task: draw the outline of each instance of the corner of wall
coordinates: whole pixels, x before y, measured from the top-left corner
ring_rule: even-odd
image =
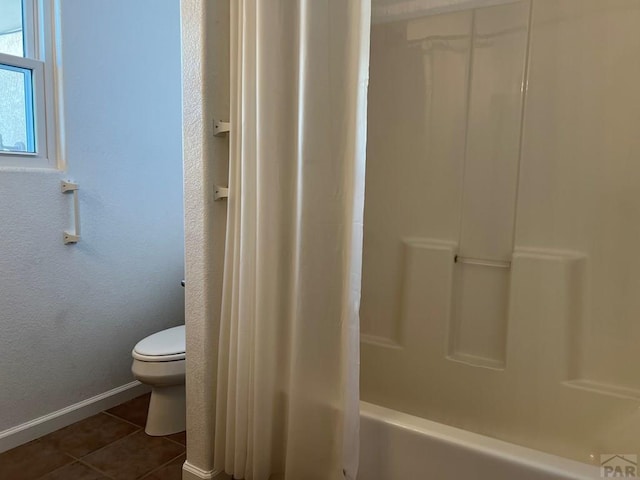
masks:
[[[184,478],[214,478],[208,474],[213,474],[213,445],[215,425],[215,395],[217,368],[217,349],[212,340],[218,338],[226,219],[226,201],[213,203],[214,184],[227,185],[228,173],[228,143],[224,137],[213,138],[213,118],[227,119],[229,114],[229,0],[181,0],[183,67],[183,140],[185,207],[185,261],[186,289],[185,296],[187,367],[186,378],[187,400],[187,429],[189,437]]]

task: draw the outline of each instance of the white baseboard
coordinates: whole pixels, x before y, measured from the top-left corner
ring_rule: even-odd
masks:
[[[0,432],[0,453],[18,446],[76,422],[139,396],[149,391],[149,387],[138,382],[134,381],[51,413],[22,424]]]
[[[211,480],[213,479],[224,480],[228,479],[231,480],[231,478],[223,472],[218,472],[214,470],[207,471],[195,466],[187,461],[183,465],[183,473],[182,480]]]

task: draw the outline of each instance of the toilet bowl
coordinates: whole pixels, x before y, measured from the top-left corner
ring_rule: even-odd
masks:
[[[132,372],[137,380],[150,386],[152,390],[145,431],[150,436],[162,436],[180,432],[184,430],[186,425],[185,364],[185,326],[183,325],[155,333],[138,342],[132,352],[133,359]]]

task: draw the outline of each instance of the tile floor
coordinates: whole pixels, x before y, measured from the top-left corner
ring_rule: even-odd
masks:
[[[153,480],[180,480],[182,465],[185,459],[186,432],[164,437],[149,437],[144,432],[149,396],[147,394],[81,421],[9,451],[0,454],[0,480],[132,480],[136,479]]]

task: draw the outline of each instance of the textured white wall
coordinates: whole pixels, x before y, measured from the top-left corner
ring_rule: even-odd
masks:
[[[68,172],[0,170],[0,406],[0,431],[54,411],[131,381],[130,350],[139,339],[155,331],[183,323],[183,250],[181,129],[180,0],[61,0],[65,112]],[[69,178],[79,183],[82,241],[73,247],[62,245],[62,230],[71,227],[71,196],[60,194],[60,180]]]
[[[228,140],[226,136],[212,137],[213,118],[229,119],[229,0],[181,0],[182,11],[184,162],[185,190],[186,316],[187,370],[186,375],[188,444],[184,478],[205,478],[193,474],[194,469],[199,472],[210,472],[213,467],[213,441],[215,413],[215,392],[217,369],[217,341],[218,337],[226,220],[226,201],[213,202],[214,185],[228,185]]]

